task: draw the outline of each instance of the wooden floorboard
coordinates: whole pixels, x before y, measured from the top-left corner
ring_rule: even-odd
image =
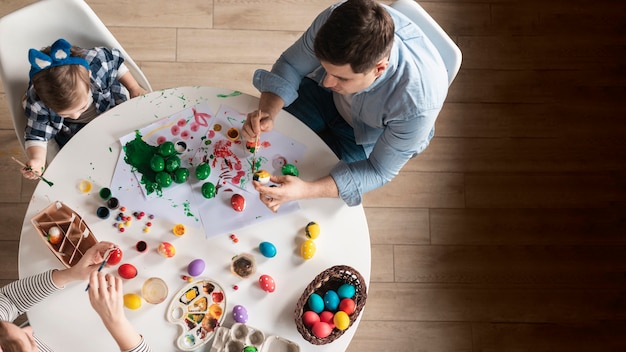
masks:
[[[622,0],[585,1],[581,0],[429,0],[420,3],[459,45],[464,55],[461,69],[451,88],[436,125],[436,135],[425,153],[409,161],[393,182],[363,197],[372,247],[372,276],[361,324],[348,351],[495,352],[601,352],[626,350],[626,154],[624,143],[626,132],[626,3]],[[255,69],[269,69],[277,56],[305,30],[312,19],[335,0],[87,0],[146,74],[154,89],[201,85],[218,86],[258,95],[250,80]],[[17,142],[3,91],[0,87],[0,212],[0,283],[4,285],[17,277],[17,249],[23,217],[36,183],[21,178],[11,157],[24,155]],[[36,1],[32,0],[1,0],[0,16]]]

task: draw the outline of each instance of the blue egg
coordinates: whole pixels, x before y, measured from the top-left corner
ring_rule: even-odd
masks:
[[[338,288],[337,293],[340,299],[349,298],[353,298],[355,294],[355,288],[353,285],[349,284],[343,284]]]
[[[324,310],[324,301],[321,296],[315,293],[314,293],[309,296],[308,301],[309,302],[307,302],[310,309],[315,312],[319,314],[320,313]]]
[[[259,246],[259,249],[262,255],[268,258],[271,258],[275,256],[277,252],[276,248],[272,243],[268,242],[261,242]]]
[[[324,298],[324,305],[326,309],[332,312],[336,311],[338,306],[340,302],[340,299],[338,295],[335,291],[331,290],[330,290],[325,293]]]

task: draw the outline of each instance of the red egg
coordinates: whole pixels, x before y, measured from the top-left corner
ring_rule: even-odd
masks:
[[[117,265],[122,259],[123,253],[121,249],[119,248],[114,248],[110,253],[107,260],[107,265],[112,265],[110,266]]]
[[[245,198],[240,194],[234,194],[231,198],[231,205],[234,210],[238,212],[242,212],[245,208],[246,202],[245,203]]]
[[[316,323],[320,321],[320,318],[318,314],[313,311],[307,311],[303,314],[302,318],[303,322],[306,327],[311,328]]]
[[[270,293],[275,291],[275,282],[273,278],[271,276],[267,275],[262,275],[259,279],[259,283],[261,288],[265,291]]]
[[[339,310],[344,312],[349,315],[353,314],[356,306],[355,301],[349,298],[345,298],[343,299],[342,299],[339,305]]]
[[[127,264],[122,264],[118,269],[118,273],[122,278],[127,279],[131,279],[137,276],[137,269],[131,264],[125,263]]]
[[[334,327],[334,315],[332,312],[328,311],[324,311],[318,316],[320,317],[320,321],[328,324],[331,328],[332,330]]]
[[[332,328],[328,323],[322,322],[321,321],[313,325],[312,330],[313,334],[317,337],[320,338],[324,338],[328,337],[331,333],[333,329]]]

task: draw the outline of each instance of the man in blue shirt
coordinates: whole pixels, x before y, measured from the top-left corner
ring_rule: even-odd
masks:
[[[301,37],[278,58],[271,71],[257,70],[254,75],[254,84],[261,93],[259,110],[249,113],[243,128],[243,136],[249,141],[255,140],[258,134],[272,129],[275,116],[283,107],[320,135],[341,160],[331,171],[329,175],[313,181],[307,181],[291,176],[272,176],[271,181],[282,187],[268,187],[255,183],[261,199],[271,210],[276,211],[282,203],[301,199],[327,197],[339,197],[351,206],[360,204],[364,193],[379,188],[393,179],[408,160],[420,153],[427,147],[434,133],[434,124],[447,94],[448,80],[445,66],[437,50],[420,29],[406,17],[393,9],[372,0],[347,0],[334,5],[323,11]]]

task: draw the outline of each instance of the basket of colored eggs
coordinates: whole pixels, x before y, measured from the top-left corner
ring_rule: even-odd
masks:
[[[351,267],[343,265],[330,267],[318,275],[306,288],[297,303],[294,315],[297,329],[304,339],[315,345],[322,345],[332,342],[341,336],[357,319],[366,302],[367,292],[365,280],[358,271]]]

